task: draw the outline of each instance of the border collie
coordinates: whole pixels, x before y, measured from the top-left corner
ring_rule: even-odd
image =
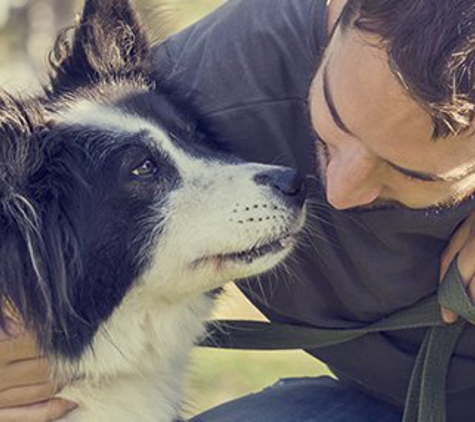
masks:
[[[51,79],[41,96],[22,98],[3,93],[0,97],[0,320],[5,326],[11,307],[36,336],[39,345],[51,362],[54,378],[69,384],[59,395],[79,403],[79,407],[61,420],[71,422],[170,422],[178,418],[183,377],[191,348],[205,334],[204,322],[210,315],[214,294],[225,282],[242,279],[270,270],[290,254],[305,220],[305,185],[296,171],[283,167],[246,163],[213,150],[211,137],[198,113],[180,103],[172,88],[157,84],[147,37],[128,0],[87,0],[80,20],[68,35],[61,34],[51,55]]]

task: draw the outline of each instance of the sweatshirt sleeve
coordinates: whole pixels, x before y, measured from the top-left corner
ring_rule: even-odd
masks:
[[[308,80],[315,68],[323,40],[321,40],[321,31],[316,27],[317,15],[322,13],[322,1],[310,0],[229,0],[213,12],[192,26],[173,36],[154,48],[154,55],[156,67],[161,79],[169,83],[180,86],[182,92],[191,96],[203,112],[208,114],[234,107],[265,101],[292,97],[305,98],[307,94]]]

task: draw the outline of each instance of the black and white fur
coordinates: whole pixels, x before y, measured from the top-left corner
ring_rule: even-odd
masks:
[[[206,132],[206,123],[189,107],[179,103],[173,89],[156,85],[147,38],[127,0],[87,0],[82,17],[70,37],[62,33],[51,56],[52,68],[51,82],[41,97],[16,98],[4,93],[0,99],[0,314],[3,324],[12,308],[37,337],[39,345],[51,361],[55,378],[70,383],[59,395],[77,402],[80,407],[62,420],[69,422],[170,422],[178,417],[182,382],[190,350],[204,333],[203,322],[209,317],[215,290],[226,282],[252,276],[271,269],[288,255],[305,220],[305,187],[295,171],[281,167],[244,163],[211,150],[212,136]]]

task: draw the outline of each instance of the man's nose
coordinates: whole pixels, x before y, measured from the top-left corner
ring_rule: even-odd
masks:
[[[382,183],[378,168],[378,164],[376,158],[364,151],[358,150],[341,152],[337,153],[331,159],[327,168],[326,181],[327,200],[334,208],[342,210],[371,204],[380,196],[382,188]]]

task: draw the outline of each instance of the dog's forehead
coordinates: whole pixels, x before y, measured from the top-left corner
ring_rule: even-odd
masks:
[[[147,140],[151,140],[157,148],[171,158],[177,165],[182,164],[189,164],[193,162],[192,157],[175,143],[171,135],[167,132],[165,128],[158,125],[125,109],[115,107],[101,104],[86,100],[82,100],[64,109],[57,111],[50,117],[59,124],[79,126],[107,131],[115,134],[128,136],[138,134],[145,134]]]

